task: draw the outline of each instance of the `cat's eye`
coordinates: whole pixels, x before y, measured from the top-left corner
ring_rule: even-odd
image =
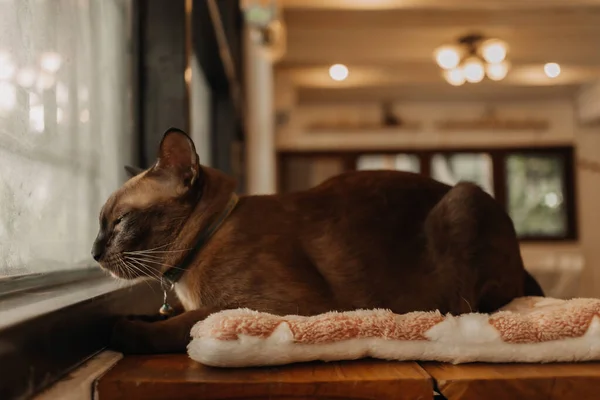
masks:
[[[123,214],[115,220],[114,224],[115,226],[121,223],[126,216],[130,214],[128,213],[124,213],[126,214]]]

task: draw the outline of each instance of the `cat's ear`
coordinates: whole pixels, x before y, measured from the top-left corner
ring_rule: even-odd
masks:
[[[165,133],[161,141],[159,148],[159,156],[154,168],[158,170],[166,170],[176,175],[187,188],[192,187],[199,177],[201,172],[200,168],[199,159],[193,142],[189,136],[184,132],[175,128],[170,128]]]
[[[124,168],[126,172],[130,178],[135,176],[143,172],[144,170],[143,168],[135,167],[136,166],[125,165]]]

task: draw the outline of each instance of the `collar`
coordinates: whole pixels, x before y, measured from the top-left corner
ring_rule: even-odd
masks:
[[[200,233],[196,242],[192,249],[184,258],[178,266],[170,268],[161,276],[173,286],[187,270],[196,255],[205,245],[216,231],[221,227],[223,223],[233,210],[237,204],[239,199],[235,193],[232,193],[231,197],[223,211]]]

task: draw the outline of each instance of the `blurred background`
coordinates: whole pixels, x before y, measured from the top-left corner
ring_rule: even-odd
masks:
[[[347,170],[393,169],[417,172],[450,184],[466,179],[478,183],[504,206],[516,224],[526,265],[551,297],[600,296],[600,216],[596,210],[600,195],[600,3],[594,0],[280,0],[276,1],[196,0],[0,0],[0,277],[47,274],[90,267],[89,250],[96,233],[98,212],[106,197],[126,179],[122,167],[126,163],[147,167],[153,163],[159,138],[171,125],[188,131],[196,143],[201,162],[236,176],[241,194],[286,192],[306,189]]]

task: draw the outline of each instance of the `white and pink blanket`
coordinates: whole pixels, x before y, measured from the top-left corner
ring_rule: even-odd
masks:
[[[224,367],[266,366],[318,360],[328,361],[357,359],[368,357],[390,360],[438,361],[455,363],[478,362],[526,362],[537,363],[600,360],[600,299],[580,299],[565,300],[537,297],[524,297],[513,301],[501,310],[492,314],[465,314],[460,316],[444,315],[438,312],[416,312],[400,315],[384,310],[363,310],[339,313],[333,312],[310,317],[292,316],[279,316],[242,309],[219,312],[196,324],[191,331],[192,340],[188,347],[189,357],[206,365]]]

